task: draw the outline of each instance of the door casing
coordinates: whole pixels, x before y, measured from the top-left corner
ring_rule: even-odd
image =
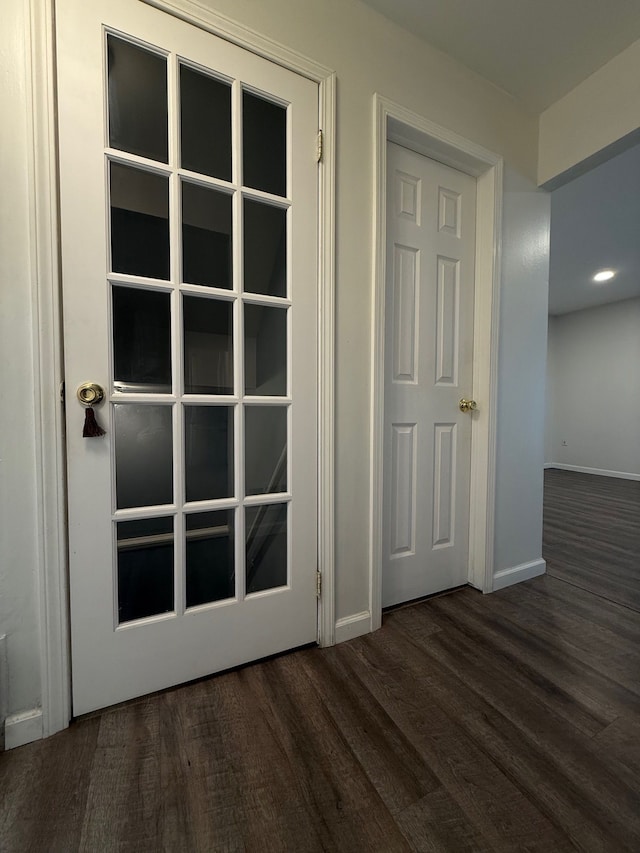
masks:
[[[383,479],[386,247],[387,142],[394,142],[477,178],[473,381],[473,393],[481,408],[472,424],[468,583],[487,593],[493,590],[493,574],[497,382],[503,162],[501,157],[453,132],[446,129],[375,93],[374,98],[374,212],[372,349],[371,353],[372,381],[370,493],[370,609],[371,631],[380,627],[382,620],[382,563]]]
[[[69,634],[66,494],[64,481],[65,455],[63,397],[63,352],[58,205],[58,176],[55,95],[55,0],[29,0],[31,25],[27,38],[27,63],[30,88],[28,106],[33,117],[30,186],[32,209],[33,278],[36,282],[33,334],[36,421],[40,426],[36,451],[39,460],[37,490],[42,519],[39,528],[39,559],[36,567],[38,606],[41,628],[39,641],[41,678],[42,735],[46,737],[67,727],[71,717],[71,681]],[[319,164],[318,354],[318,567],[322,574],[322,592],[318,614],[318,641],[323,647],[335,643],[334,562],[334,461],[335,149],[336,78],[335,72],[253,31],[187,0],[142,0],[155,7],[319,83],[319,107],[318,126],[323,134],[322,158]]]

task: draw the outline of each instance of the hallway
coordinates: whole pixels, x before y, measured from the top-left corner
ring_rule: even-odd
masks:
[[[545,474],[543,556],[547,562],[547,574],[604,598],[640,612],[640,482],[548,468]]]
[[[296,851],[501,851],[638,850],[640,841],[640,614],[548,575],[485,597],[468,588],[389,613],[380,632],[326,650],[306,649],[137,701],[82,719],[55,737],[0,755],[0,848],[4,851]]]

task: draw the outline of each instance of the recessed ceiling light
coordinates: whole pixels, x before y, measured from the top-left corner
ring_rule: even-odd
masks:
[[[616,275],[614,270],[607,269],[600,271],[593,276],[593,280],[597,282],[603,282],[607,281],[611,279]]]

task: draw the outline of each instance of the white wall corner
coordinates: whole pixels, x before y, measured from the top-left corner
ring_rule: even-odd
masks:
[[[8,712],[8,669],[7,638],[5,633],[0,638],[0,737],[0,752],[4,747],[4,725]]]
[[[543,558],[522,564],[494,573],[493,591],[497,591],[506,587],[528,580],[546,573],[546,563]]]
[[[638,39],[544,111],[539,117],[538,184],[554,189],[637,143],[640,133],[639,120],[639,97],[638,76],[640,69],[640,39]]]
[[[6,718],[4,727],[5,743],[5,750],[12,749],[43,738],[43,716],[41,708],[35,708],[30,710],[14,714]]]
[[[364,611],[359,613],[354,614],[338,619],[335,624],[335,642],[340,643],[371,632],[373,630],[370,611]]]

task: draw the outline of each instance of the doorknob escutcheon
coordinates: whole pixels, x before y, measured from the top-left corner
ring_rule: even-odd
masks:
[[[82,384],[78,387],[76,392],[78,401],[84,406],[91,407],[100,404],[105,396],[104,389],[96,383],[88,382]]]
[[[78,400],[85,408],[85,420],[82,434],[84,438],[93,438],[105,435],[105,431],[99,424],[96,419],[93,407],[101,403],[105,396],[104,389],[96,383],[86,382],[77,387],[76,395]]]
[[[469,399],[461,398],[459,402],[459,408],[461,412],[465,413],[469,413],[473,411],[477,410],[477,404],[475,400]]]

